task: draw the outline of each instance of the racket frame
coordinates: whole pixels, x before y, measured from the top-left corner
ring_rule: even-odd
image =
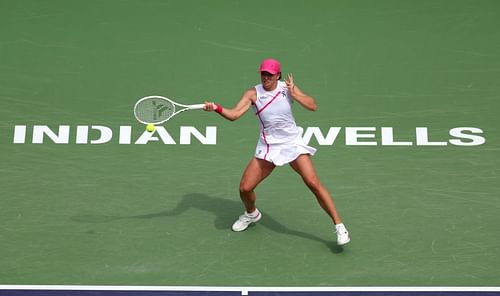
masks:
[[[144,124],[148,124],[159,125],[164,123],[180,113],[190,110],[199,110],[204,108],[205,104],[199,104],[187,105],[178,103],[166,97],[156,95],[152,95],[150,96],[142,97],[135,103],[134,108],[134,115],[137,121]],[[153,98],[167,101],[172,104],[174,108],[174,112],[170,116],[165,119],[158,122],[147,122],[139,118],[136,111],[137,107],[140,103],[144,101]],[[181,107],[182,109],[177,110],[177,107]]]

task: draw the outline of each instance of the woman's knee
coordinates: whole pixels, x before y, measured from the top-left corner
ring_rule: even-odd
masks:
[[[256,187],[247,182],[243,181],[241,181],[239,187],[239,192],[243,194],[250,193],[251,191],[252,193],[255,188]]]
[[[317,177],[309,177],[303,179],[305,184],[306,184],[308,188],[314,192],[316,192],[320,190],[322,185]]]

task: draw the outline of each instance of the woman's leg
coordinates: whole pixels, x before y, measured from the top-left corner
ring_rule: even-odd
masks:
[[[261,182],[272,172],[275,167],[275,165],[262,159],[252,158],[243,173],[240,183],[239,190],[241,199],[246,208],[246,212],[250,213],[254,212],[256,208],[255,205],[256,198],[254,190],[260,182]]]
[[[327,190],[321,183],[315,171],[310,155],[306,154],[301,154],[298,158],[291,162],[291,166],[302,178],[305,183],[315,196],[320,205],[324,210],[331,218],[335,224],[342,224],[341,219],[337,211],[332,198],[330,194]]]

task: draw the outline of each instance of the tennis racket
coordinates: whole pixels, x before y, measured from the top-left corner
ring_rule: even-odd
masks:
[[[137,101],[134,107],[134,115],[138,121],[144,124],[151,124],[156,125],[161,124],[166,122],[178,114],[188,110],[198,110],[204,108],[205,104],[183,105],[165,97],[159,96],[147,96],[142,98]]]

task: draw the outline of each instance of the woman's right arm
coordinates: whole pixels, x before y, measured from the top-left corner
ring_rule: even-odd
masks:
[[[204,111],[216,111],[223,117],[228,120],[232,121],[236,120],[242,116],[250,107],[254,103],[256,99],[256,92],[255,88],[251,88],[244,93],[240,99],[240,100],[234,107],[230,109],[221,107],[221,106],[212,102],[205,102],[205,106]]]

